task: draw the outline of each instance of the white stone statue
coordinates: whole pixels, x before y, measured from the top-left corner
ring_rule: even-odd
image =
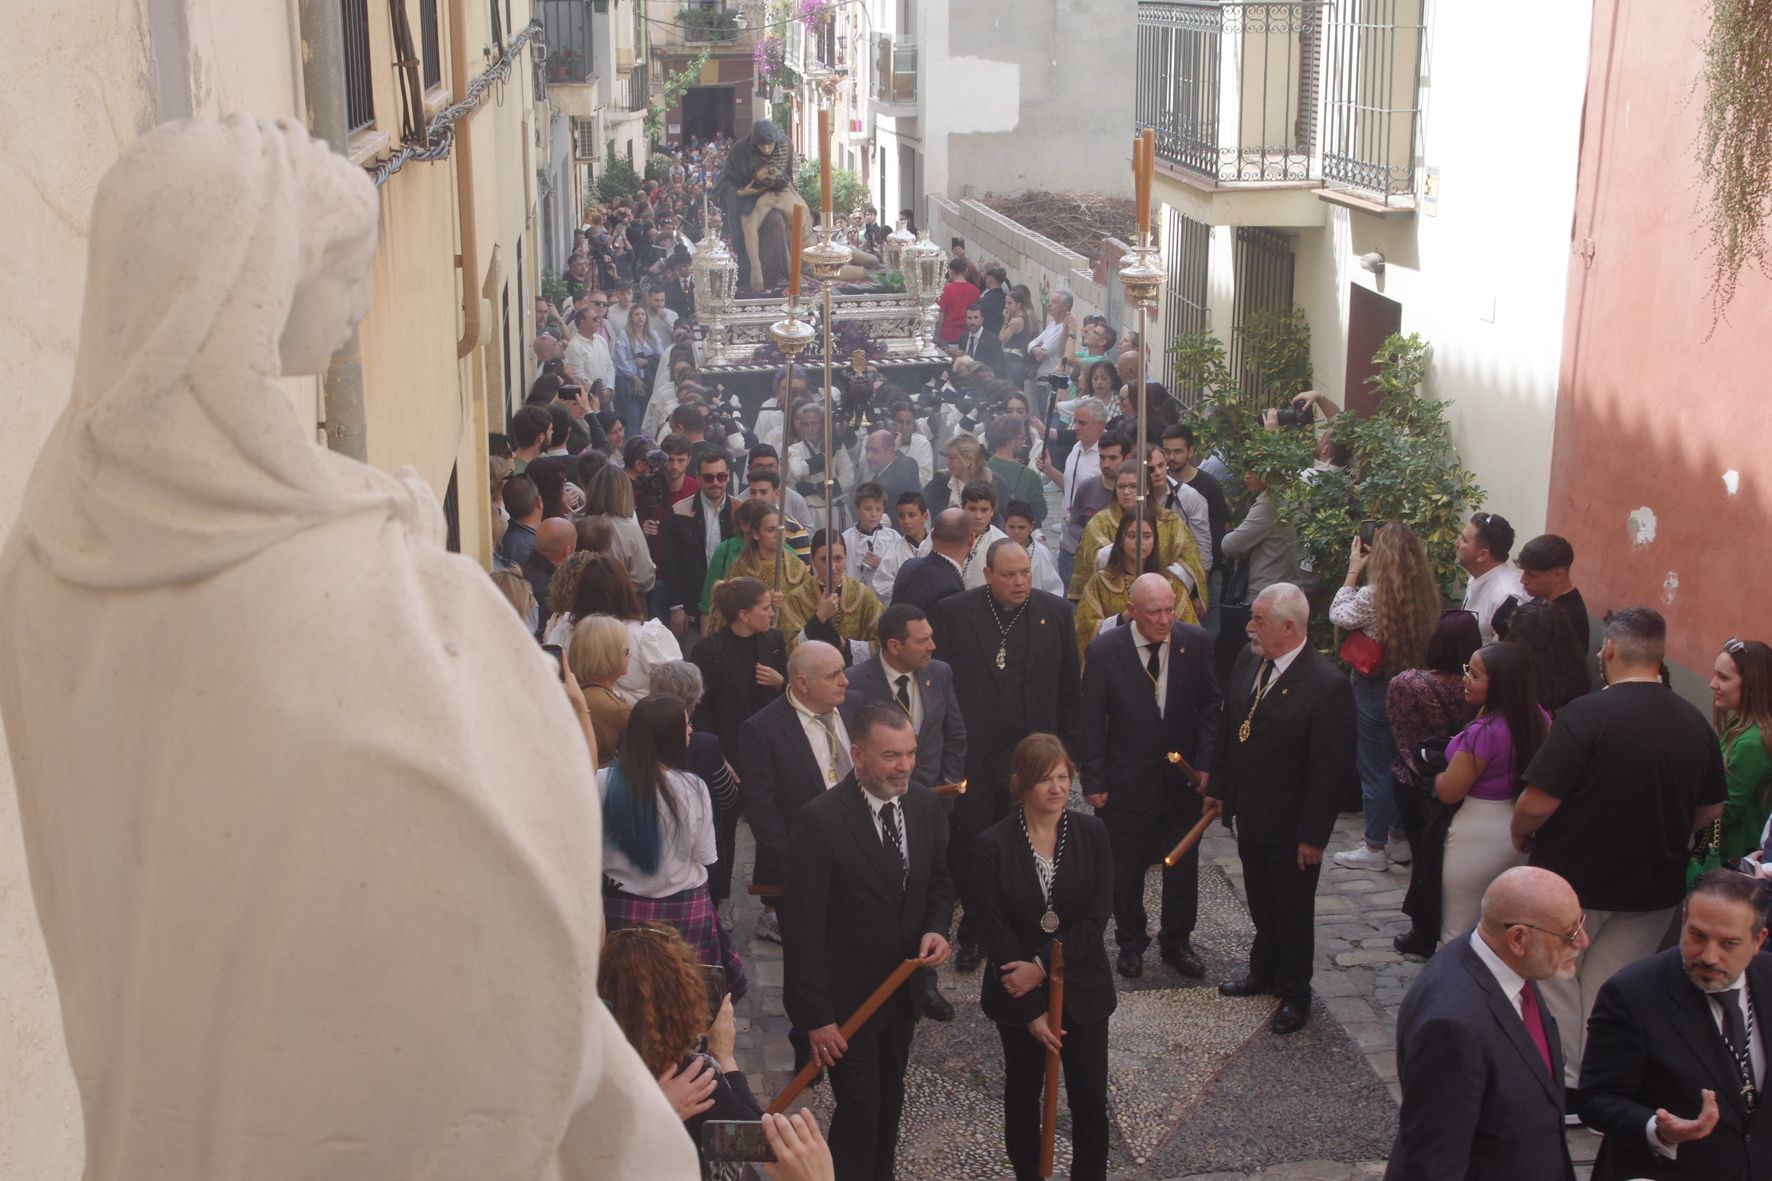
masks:
[[[591,763],[556,676],[483,571],[443,549],[440,506],[414,475],[391,476],[320,449],[278,384],[279,374],[317,374],[366,309],[378,203],[366,176],[295,126],[239,118],[166,124],[140,139],[110,171],[96,193],[82,333],[72,397],[41,457],[0,565],[0,698],[16,776],[32,883],[53,966],[85,1119],[87,1181],[396,1181],[574,1181],[697,1177],[694,1146],[595,993],[601,922],[599,813]]]

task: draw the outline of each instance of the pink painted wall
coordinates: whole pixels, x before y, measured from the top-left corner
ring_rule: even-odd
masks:
[[[1548,517],[1550,530],[1568,537],[1577,552],[1575,577],[1593,614],[1632,604],[1652,604],[1670,620],[1670,661],[1705,676],[1722,642],[1731,635],[1772,640],[1772,280],[1745,272],[1726,320],[1711,335],[1710,256],[1700,215],[1695,146],[1701,94],[1693,89],[1708,25],[1705,5],[1595,0],[1592,47],[1569,269],[1566,321]]]

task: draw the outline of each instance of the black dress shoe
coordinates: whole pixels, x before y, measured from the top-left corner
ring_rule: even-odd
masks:
[[[1227,997],[1242,998],[1269,994],[1273,991],[1271,985],[1257,982],[1247,977],[1225,981],[1219,984],[1217,989],[1220,994]]]
[[[1396,935],[1393,939],[1393,947],[1400,954],[1410,957],[1429,958],[1434,954],[1438,941],[1432,936],[1420,934],[1412,930],[1408,933]]]
[[[1279,1035],[1291,1034],[1302,1029],[1308,1024],[1310,1017],[1310,1006],[1308,1000],[1302,1002],[1291,999],[1283,1001],[1271,1024],[1272,1032]]]
[[[1171,966],[1182,976],[1195,979],[1202,978],[1205,970],[1203,962],[1190,946],[1184,946],[1178,949],[1161,951],[1161,961]]]
[[[1119,952],[1116,962],[1116,969],[1121,976],[1130,979],[1139,977],[1143,970],[1143,953],[1127,949]]]
[[[940,992],[937,988],[932,986],[925,991],[924,1014],[931,1019],[940,1022],[951,1022],[955,1016],[955,1011],[952,1005]]]
[[[956,953],[954,959],[956,970],[960,972],[970,972],[978,968],[983,961],[984,955],[981,944],[974,940],[962,940]]]

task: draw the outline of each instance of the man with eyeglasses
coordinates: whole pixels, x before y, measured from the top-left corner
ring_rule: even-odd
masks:
[[[1651,608],[1631,606],[1609,615],[1600,655],[1606,689],[1571,700],[1558,715],[1543,744],[1524,771],[1510,826],[1515,846],[1530,856],[1530,864],[1557,872],[1574,887],[1587,913],[1591,946],[1579,959],[1575,976],[1546,984],[1545,999],[1561,1025],[1567,1086],[1575,1087],[1589,1015],[1602,985],[1619,969],[1658,950],[1684,894],[1692,835],[1721,817],[1726,788],[1720,748],[1708,719],[1659,680],[1666,644],[1666,621]]]
[[[1496,642],[1497,636],[1492,621],[1497,609],[1510,598],[1523,603],[1528,597],[1521,582],[1519,572],[1507,563],[1514,541],[1514,530],[1504,517],[1490,513],[1476,513],[1469,520],[1455,543],[1456,561],[1470,576],[1462,606],[1477,616],[1481,637],[1485,644]]]
[[[1754,878],[1727,868],[1707,872],[1695,881],[1684,904],[1679,944],[1622,969],[1601,990],[1593,1012],[1581,1071],[1580,1110],[1584,1123],[1605,1135],[1594,1176],[1755,1181],[1772,1176],[1772,1101],[1766,1100],[1768,1046],[1764,1025],[1772,1016],[1772,956],[1764,953],[1768,899]]]
[[[1484,893],[1480,922],[1468,937],[1456,938],[1430,959],[1403,1000],[1396,1026],[1396,1062],[1402,1097],[1396,1138],[1384,1176],[1387,1181],[1434,1181],[1454,1177],[1469,1181],[1572,1181],[1574,1174],[1565,1139],[1562,1047],[1557,1022],[1548,1012],[1539,983],[1572,976],[1577,955],[1588,943],[1576,890],[1554,872],[1518,866],[1499,875]]]

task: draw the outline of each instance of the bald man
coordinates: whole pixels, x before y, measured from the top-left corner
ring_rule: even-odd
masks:
[[[930,534],[931,546],[929,553],[904,563],[897,572],[892,589],[891,602],[915,605],[933,618],[936,606],[947,598],[965,589],[963,571],[972,537],[970,520],[962,508],[948,508],[936,515]]]
[[[522,570],[532,587],[537,601],[539,617],[544,625],[549,615],[548,592],[555,571],[576,549],[577,534],[574,524],[563,517],[543,519],[537,527],[535,547],[522,563]]]
[[[1144,897],[1147,873],[1199,818],[1218,739],[1222,701],[1212,670],[1212,645],[1203,628],[1176,620],[1176,596],[1169,578],[1149,572],[1135,580],[1129,597],[1130,625],[1115,626],[1088,644],[1082,683],[1078,754],[1085,797],[1106,823],[1113,854],[1117,971],[1126,978],[1139,977],[1150,940]],[[1183,860],[1162,869],[1161,913],[1158,937],[1160,959],[1185,977],[1201,978],[1205,968],[1190,943],[1197,916],[1198,845]],[[1177,751],[1199,775],[1193,780],[1166,756]]]
[[[1571,1181],[1574,1175],[1565,1140],[1562,1052],[1555,1021],[1546,1007],[1537,982],[1573,976],[1577,955],[1588,944],[1576,891],[1551,871],[1519,866],[1498,876],[1483,896],[1481,920],[1474,931],[1445,945],[1427,964],[1403,1001],[1396,1029],[1396,1059],[1402,1095],[1399,1129],[1385,1175],[1386,1181],[1431,1181],[1457,1176],[1468,1181]]]

